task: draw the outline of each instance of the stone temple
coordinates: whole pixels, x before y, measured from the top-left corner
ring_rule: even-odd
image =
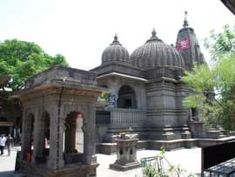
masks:
[[[182,147],[200,146],[221,143],[227,140],[204,139],[202,124],[198,118],[197,109],[186,109],[183,105],[183,100],[191,91],[182,81],[185,70],[191,70],[194,63],[200,64],[205,63],[198,41],[193,29],[189,25],[185,17],[183,28],[179,30],[175,47],[167,44],[157,37],[154,29],[152,35],[143,45],[138,47],[130,56],[127,49],[123,47],[115,35],[113,42],[103,51],[101,65],[89,71],[59,66],[56,66],[34,76],[26,82],[24,89],[14,94],[22,103],[23,124],[22,128],[21,151],[17,157],[16,170],[21,170],[29,177],[92,177],[96,176],[96,169],[98,165],[96,159],[96,152],[106,153],[108,154],[116,151],[115,139],[122,133],[136,135],[138,139],[137,148],[158,149],[164,146],[166,150]],[[101,93],[105,93],[106,102],[99,102]],[[211,135],[219,139],[220,134],[214,131]],[[134,151],[130,149],[130,154],[134,157]]]
[[[113,142],[117,133],[123,131],[137,133],[139,138],[143,142],[139,141],[139,145],[150,149],[157,149],[164,145],[169,149],[187,146],[187,139],[192,137],[191,131],[187,122],[197,118],[197,110],[184,108],[183,103],[183,99],[187,96],[190,91],[188,87],[181,80],[185,70],[191,70],[194,63],[205,63],[198,41],[193,28],[189,27],[187,19],[185,18],[183,28],[179,30],[176,43],[176,47],[167,44],[157,37],[154,29],[152,35],[143,45],[139,47],[130,54],[126,48],[122,46],[116,35],[113,41],[103,52],[101,65],[91,70],[97,73],[97,83],[101,86],[107,88],[110,93],[109,104],[105,107],[98,107],[96,116],[97,130],[97,142]],[[113,151],[111,144],[100,143],[97,148],[98,151],[109,153]],[[174,142],[169,140],[178,140]]]

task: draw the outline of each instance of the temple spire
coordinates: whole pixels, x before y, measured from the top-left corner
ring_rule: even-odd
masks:
[[[188,13],[189,12],[185,11],[184,21],[183,26],[184,27],[180,29],[177,35],[176,45],[175,45],[177,50],[179,51],[184,60],[185,68],[187,70],[192,70],[195,62],[201,64],[206,63],[204,60],[204,58],[200,49],[199,43],[196,35],[193,28],[189,26],[187,17]]]
[[[189,12],[185,11],[185,14],[183,27],[185,28],[189,26],[187,18],[188,13]]]

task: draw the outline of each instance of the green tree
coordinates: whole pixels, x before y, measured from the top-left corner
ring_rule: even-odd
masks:
[[[5,40],[4,42],[0,42],[0,74],[5,74],[11,76],[11,79],[7,86],[8,87],[12,89],[13,91],[18,90],[23,88],[25,80],[29,78],[33,75],[45,70],[54,65],[67,65],[65,58],[61,55],[57,54],[56,56],[51,56],[45,53],[40,46],[32,42],[21,41],[16,39],[12,39],[14,40]]]
[[[226,25],[223,27],[223,31],[219,33],[216,33],[215,30],[212,30],[209,37],[205,39],[205,46],[209,51],[211,55],[213,60],[217,61],[221,58],[223,58],[227,55],[233,54],[235,51],[235,32],[234,28],[230,27],[229,25]]]
[[[235,130],[235,53],[234,49],[235,43],[235,32],[229,26],[225,26],[223,32],[217,34],[213,32],[211,36],[206,40],[206,44],[209,50],[215,61],[215,65],[213,65],[209,70],[209,67],[205,65],[195,65],[192,71],[186,73],[183,78],[184,82],[192,88],[192,92],[184,101],[184,106],[191,108],[191,107],[199,109],[200,115],[203,119],[207,125],[212,126],[220,125],[226,130]]]

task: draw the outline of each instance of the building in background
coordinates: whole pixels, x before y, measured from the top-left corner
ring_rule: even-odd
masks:
[[[13,133],[13,129],[14,123],[16,119],[15,111],[13,111],[13,102],[9,100],[10,92],[8,92],[4,90],[0,90],[0,134],[6,134]],[[3,88],[9,82],[10,78],[9,76],[3,75],[1,73],[0,78],[0,88]]]

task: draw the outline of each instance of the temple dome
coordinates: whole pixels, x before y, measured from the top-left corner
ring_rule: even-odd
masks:
[[[152,36],[150,39],[146,41],[146,43],[138,48],[131,54],[130,59],[131,63],[135,66],[145,69],[149,69],[159,67],[184,68],[184,62],[182,57],[178,51],[173,47],[164,43],[163,41],[156,36],[156,32],[153,29]]]
[[[113,42],[103,51],[102,56],[102,64],[105,63],[117,61],[118,62],[125,62],[129,63],[129,53],[127,49],[121,45],[119,41],[118,42],[118,37],[115,35]]]

